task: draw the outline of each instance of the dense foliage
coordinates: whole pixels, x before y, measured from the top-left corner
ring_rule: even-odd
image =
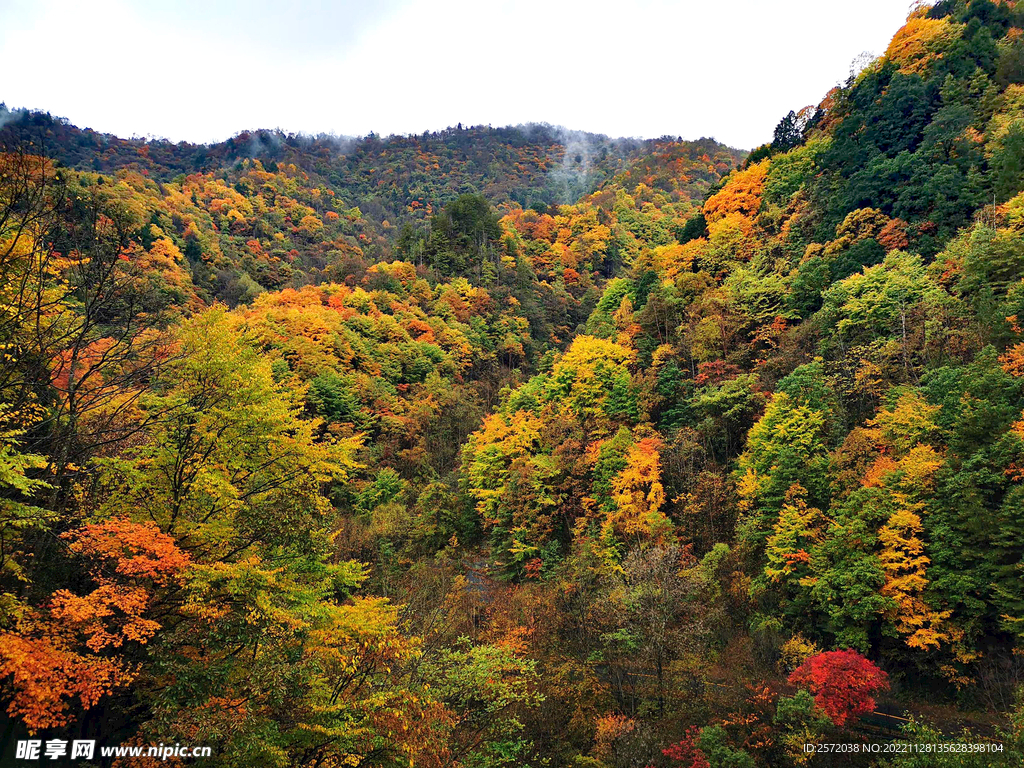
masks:
[[[16,732],[211,745],[221,766],[550,766],[711,768],[800,765],[1019,765],[1024,753],[1024,162],[1024,6],[1005,0],[945,0],[916,7],[885,53],[811,108],[787,113],[768,143],[746,156],[710,141],[620,142],[540,128],[466,130],[349,142],[250,132],[209,148],[103,137],[42,115],[18,112],[5,130],[0,172],[0,681]],[[1000,744],[1000,752],[809,755],[805,743],[876,742],[882,737],[920,746],[950,741]]]

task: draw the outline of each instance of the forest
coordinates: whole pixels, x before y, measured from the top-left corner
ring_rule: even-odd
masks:
[[[809,107],[787,111],[768,142],[748,153],[705,138],[616,139],[541,125],[456,127],[419,136],[314,137],[250,130],[217,145],[105,136],[45,113],[0,107],[0,765],[10,764],[17,739],[94,739],[103,744],[208,744],[212,758],[77,760],[75,765],[246,768],[774,768],[779,767],[984,768],[1024,763],[1024,1],[942,0],[916,5],[885,51]]]

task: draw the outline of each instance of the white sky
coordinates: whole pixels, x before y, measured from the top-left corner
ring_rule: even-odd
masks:
[[[735,147],[750,148],[770,139],[775,124],[787,111],[818,102],[830,87],[847,76],[852,59],[864,51],[880,54],[906,17],[910,0],[726,0],[618,0],[374,0],[333,2],[310,0],[164,0],[150,3],[109,0],[0,0],[0,99],[10,107],[38,108],[70,119],[74,124],[124,136],[156,136],[202,142],[222,140],[244,129],[267,128],[346,135],[414,133],[456,125],[543,122],[616,136],[712,136]]]

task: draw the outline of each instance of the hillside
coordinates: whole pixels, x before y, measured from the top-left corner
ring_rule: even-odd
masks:
[[[217,145],[172,144],[165,141],[125,140],[76,127],[43,113],[4,110],[0,117],[0,144],[42,148],[50,158],[73,170],[80,185],[109,184],[187,258],[180,267],[191,274],[193,298],[203,301],[249,302],[259,291],[335,279],[357,279],[368,265],[401,256],[422,263],[422,255],[412,252],[413,243],[426,237],[433,216],[461,195],[475,194],[509,212],[528,207],[550,213],[599,188],[620,189],[633,196],[644,183],[643,203],[654,194],[664,195],[680,218],[745,155],[708,139],[695,142],[619,140],[544,126],[517,128],[459,128],[417,137],[345,139],[288,135],[267,131],[245,132]],[[149,249],[153,235],[144,234],[143,245]]]
[[[883,55],[807,108],[787,112],[768,142],[746,155],[711,141],[617,141],[542,127],[450,129],[439,134],[346,141],[255,132],[206,147],[104,137],[37,113],[10,113],[0,169],[0,440],[0,676],[13,734],[216,745],[210,765],[665,768],[1016,766],[1024,759],[1024,42],[1024,3],[945,0],[916,6]],[[808,754],[804,744],[849,744],[838,754]]]

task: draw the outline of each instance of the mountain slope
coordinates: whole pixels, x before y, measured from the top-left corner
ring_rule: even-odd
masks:
[[[646,164],[644,179],[653,191],[668,193],[683,217],[689,209],[681,203],[694,203],[744,156],[708,139],[696,142],[619,140],[547,127],[453,129],[421,136],[343,140],[327,137],[308,138],[264,131],[246,132],[219,144],[207,146],[123,139],[80,129],[46,114],[8,111],[0,137],[8,146],[34,146],[64,165],[79,170],[83,185],[112,183],[118,194],[143,211],[163,237],[187,258],[179,266],[190,273],[198,300],[250,301],[260,290],[361,274],[368,264],[397,256],[417,259],[413,241],[425,239],[433,215],[462,194],[482,194],[490,203],[511,211],[529,205],[547,211],[597,189],[635,188],[633,163]],[[654,173],[671,179],[670,188],[659,189]],[[147,249],[154,236],[149,230],[142,236]]]
[[[579,146],[544,129],[459,129],[425,137],[362,140],[342,151],[333,140],[247,134],[207,149],[106,139],[34,115],[72,170],[23,152],[2,155],[0,267],[15,278],[0,283],[0,469],[0,680],[19,733],[80,722],[91,736],[218,744],[215,765],[629,766],[970,765],[1020,765],[1024,581],[1024,231],[1022,3],[946,0],[916,7],[883,56],[811,108],[787,114],[769,142],[745,158],[710,141],[621,144],[578,136]],[[804,744],[849,744],[859,751],[808,756]],[[867,753],[881,739],[904,751]]]

